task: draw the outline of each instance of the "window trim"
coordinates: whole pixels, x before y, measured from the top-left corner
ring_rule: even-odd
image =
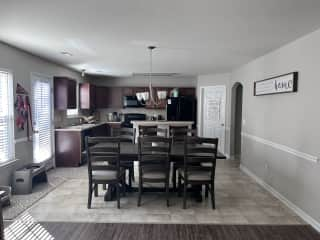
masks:
[[[9,159],[3,162],[0,162],[0,167],[6,166],[18,160],[16,159],[15,146],[15,120],[14,101],[14,96],[15,98],[14,89],[14,75],[12,70],[4,68],[0,68],[0,72],[4,72],[8,74],[9,78],[9,94],[8,92],[9,100],[9,126],[9,131],[10,144],[12,147],[12,155],[11,159]]]

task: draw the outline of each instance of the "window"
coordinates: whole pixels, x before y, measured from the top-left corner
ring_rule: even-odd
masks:
[[[33,147],[33,154],[34,162],[39,163],[50,159],[53,155],[53,144],[52,109],[52,101],[51,82],[51,78],[39,74],[32,74],[33,103],[33,118],[34,122]]]
[[[13,86],[12,75],[9,73],[4,71],[0,71],[0,164],[14,159],[14,133],[13,104]]]
[[[67,109],[67,116],[77,116],[78,114],[78,109]]]
[[[74,117],[77,117],[79,113],[78,108],[74,109],[67,109],[66,113],[67,115],[67,117],[72,117],[70,118]],[[79,92],[79,84],[77,84],[76,90],[77,96]],[[78,100],[77,102],[77,107],[78,105]],[[78,95],[77,98],[75,99],[78,99]]]

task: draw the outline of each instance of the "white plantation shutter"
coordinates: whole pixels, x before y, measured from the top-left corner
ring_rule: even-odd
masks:
[[[13,88],[12,77],[10,73],[2,71],[0,71],[0,163],[1,163],[14,159],[14,141],[13,108]]]
[[[51,158],[53,154],[52,137],[52,107],[51,88],[50,79],[36,75],[33,75],[33,117],[34,125],[33,144],[33,148],[34,162],[38,163],[47,160]]]

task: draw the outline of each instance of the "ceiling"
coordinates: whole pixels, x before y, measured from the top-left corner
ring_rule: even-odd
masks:
[[[70,67],[77,70],[86,69],[87,73],[103,75],[120,76],[127,76],[133,73],[143,73],[148,72],[149,60],[147,45],[155,45],[159,47],[154,51],[154,71],[158,73],[178,73],[184,75],[196,75],[229,71],[234,68],[315,30],[320,28],[320,0],[314,0],[134,0],[34,0],[22,1],[14,0],[1,0],[0,27],[0,40],[40,56]],[[72,56],[62,55],[63,51],[71,53]]]

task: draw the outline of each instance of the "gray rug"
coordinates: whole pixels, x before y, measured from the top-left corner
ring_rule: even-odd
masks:
[[[41,199],[53,190],[64,182],[66,181],[66,179],[62,177],[53,176],[49,171],[48,178],[48,183],[40,183],[35,185],[31,194],[23,195],[12,195],[11,201],[11,205],[4,208],[3,210],[3,214],[4,220],[12,220],[14,219]]]

